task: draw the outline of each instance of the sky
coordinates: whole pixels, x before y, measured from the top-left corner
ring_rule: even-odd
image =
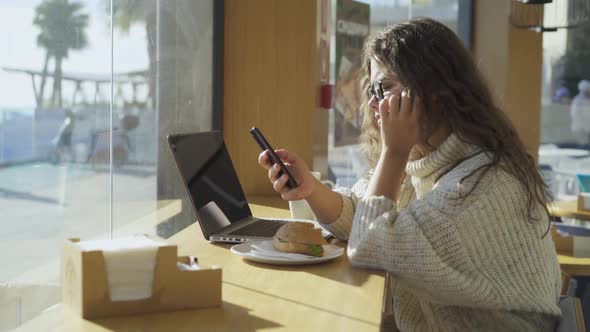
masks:
[[[0,53],[0,67],[21,67],[37,70],[42,70],[45,54],[45,50],[37,46],[36,39],[39,32],[38,28],[32,24],[35,8],[42,0],[0,0],[0,43],[3,47]],[[111,47],[109,19],[104,7],[104,0],[85,0],[80,2],[84,4],[84,12],[89,15],[89,24],[87,30],[88,45],[85,49],[70,51],[69,57],[63,61],[63,71],[67,72],[109,75],[111,64]],[[114,45],[114,62],[115,72],[121,72],[146,69],[148,65],[148,60],[145,27],[141,22],[132,26],[128,34],[115,30]],[[5,72],[0,68],[0,109],[13,108],[34,108],[35,100],[31,80],[29,75]],[[71,99],[74,84],[63,82],[64,99]],[[89,97],[93,96],[93,88],[89,84],[86,88]],[[45,96],[49,94],[52,89],[46,87]],[[108,94],[108,88],[105,84],[103,94]]]

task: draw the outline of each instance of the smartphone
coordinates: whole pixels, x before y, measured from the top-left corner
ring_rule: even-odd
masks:
[[[268,151],[273,164],[279,164],[281,168],[279,172],[279,176],[283,176],[282,175],[287,173],[288,179],[286,186],[292,189],[297,187],[298,185],[291,173],[288,170],[281,160],[276,154],[271,146],[257,127],[253,127],[250,132],[254,139],[264,152],[264,150]]]

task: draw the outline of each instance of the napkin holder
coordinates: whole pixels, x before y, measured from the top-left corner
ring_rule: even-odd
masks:
[[[189,264],[189,256],[177,256],[177,245],[166,244],[158,248],[154,273],[153,288],[151,297],[139,300],[121,301],[111,301],[109,293],[105,260],[101,250],[84,251],[77,245],[78,239],[69,239],[64,242],[62,249],[61,274],[62,286],[62,302],[68,306],[82,317],[90,319],[95,318],[153,312],[170,311],[217,306],[221,306],[221,287],[222,273],[221,268],[202,267],[197,270],[179,270],[177,262]]]
[[[580,211],[590,212],[590,192],[582,192],[578,194],[577,208],[579,212]]]

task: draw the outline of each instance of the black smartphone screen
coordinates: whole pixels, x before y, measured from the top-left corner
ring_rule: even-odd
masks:
[[[281,168],[279,172],[279,177],[286,173],[288,177],[288,181],[286,185],[290,188],[296,188],[298,185],[294,178],[290,173],[281,160],[276,154],[271,146],[257,127],[253,127],[250,132],[255,140],[264,152],[264,149],[268,151],[272,161],[275,164],[279,164]]]

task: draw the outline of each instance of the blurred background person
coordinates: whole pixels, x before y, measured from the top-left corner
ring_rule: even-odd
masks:
[[[571,130],[576,136],[578,144],[585,145],[590,145],[590,81],[586,80],[582,80],[578,85],[579,93],[574,98],[571,104],[570,115],[571,113]]]
[[[71,161],[73,159],[72,138],[75,126],[75,116],[71,109],[65,109],[65,118],[56,135],[52,140],[52,149],[49,157],[51,162],[56,163],[67,161]]]

